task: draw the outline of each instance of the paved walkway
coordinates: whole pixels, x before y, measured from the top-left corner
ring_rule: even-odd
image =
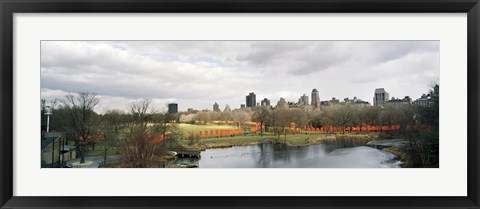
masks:
[[[104,162],[104,158],[103,156],[100,156],[96,157],[85,157],[85,163],[80,164],[80,158],[73,159],[69,161],[66,162],[67,165],[72,167],[73,168],[98,168],[100,164]],[[107,162],[112,162],[118,161],[120,160],[120,156],[107,156]]]

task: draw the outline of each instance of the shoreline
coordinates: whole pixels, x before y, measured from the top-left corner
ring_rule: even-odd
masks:
[[[410,155],[408,153],[405,149],[403,149],[395,147],[387,147],[381,150],[390,153],[394,155],[403,163],[401,166],[401,168],[413,168],[413,162]]]
[[[351,137],[356,138],[366,138],[372,140],[377,140],[379,136],[377,135],[358,135],[336,134],[329,134],[324,138],[313,140],[308,140],[308,142],[303,144],[294,144],[290,141],[280,140],[269,138],[257,141],[246,143],[237,144],[227,143],[216,144],[216,143],[203,144],[199,144],[191,145],[185,148],[197,148],[200,152],[209,149],[221,149],[234,147],[239,146],[247,146],[261,144],[284,144],[290,147],[305,147],[319,144],[327,140],[336,140],[340,137],[344,137],[347,138]],[[411,167],[411,161],[410,157],[406,151],[400,148],[394,147],[385,147],[382,149],[378,149],[383,151],[394,155],[398,160],[402,162],[401,168],[407,168]],[[371,147],[365,144],[364,146]]]
[[[202,152],[208,149],[221,149],[230,148],[238,146],[246,146],[262,144],[281,144],[285,145],[289,147],[306,147],[314,145],[318,145],[327,140],[337,140],[339,137],[338,135],[329,135],[324,138],[314,140],[310,140],[306,143],[302,144],[294,144],[289,141],[283,141],[285,140],[278,141],[269,137],[259,140],[246,143],[219,143],[197,144],[193,145],[183,146],[183,148],[190,149],[195,149]],[[398,148],[392,147],[386,147],[380,150],[395,155],[396,158],[402,162],[401,168],[409,168],[409,156],[405,151]],[[153,162],[159,164],[163,164],[167,162],[176,158],[178,156],[165,155],[167,156],[156,156]],[[346,137],[363,138],[373,140],[378,138],[367,135],[352,135],[348,136],[342,135],[340,137]],[[185,165],[178,165],[177,167],[170,165],[169,168],[186,168]],[[118,164],[116,165],[110,165],[106,167],[122,167]],[[366,145],[362,145],[369,147],[373,148],[373,147]]]
[[[307,141],[307,143],[292,143],[293,139],[282,139],[282,135],[278,141],[277,137],[267,136],[262,137],[256,141],[252,141],[241,143],[232,143],[233,140],[235,140],[235,137],[217,138],[208,138],[203,140],[213,140],[213,142],[207,143],[199,143],[192,145],[181,145],[180,147],[184,148],[193,149],[199,149],[200,151],[204,151],[207,149],[214,149],[229,148],[237,146],[247,146],[261,144],[285,144],[290,147],[303,147],[320,144],[322,142],[328,140],[336,140],[340,137],[351,138],[365,138],[373,140],[377,139],[379,135],[357,134],[359,135],[341,134],[330,134],[326,135],[322,134],[314,134],[310,135],[287,135],[287,137],[305,137],[303,140]],[[242,136],[239,138],[244,138],[249,136]],[[317,137],[314,139],[309,139],[312,137]],[[252,137],[259,137],[258,135]]]

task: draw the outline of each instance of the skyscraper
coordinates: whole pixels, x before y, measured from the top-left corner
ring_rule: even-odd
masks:
[[[178,111],[178,104],[176,103],[169,103],[168,106],[168,113],[177,113]]]
[[[305,95],[307,94],[303,94],[300,98],[299,105],[309,105],[309,100],[308,96]]]
[[[375,91],[373,100],[374,106],[384,106],[385,102],[387,102],[389,98],[389,93],[384,90],[386,89],[382,88],[376,88]]]
[[[219,105],[215,102],[213,105],[213,111],[220,112]]]
[[[320,103],[321,105],[320,100],[319,93],[317,89],[313,89],[311,95],[312,102],[311,105],[315,108],[320,108]]]
[[[250,94],[246,96],[246,107],[255,107],[256,105],[256,95],[252,92],[250,93],[248,93]]]

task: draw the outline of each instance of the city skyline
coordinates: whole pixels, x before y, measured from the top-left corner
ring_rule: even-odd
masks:
[[[385,88],[392,97],[401,98],[408,96],[415,100],[431,88],[430,84],[439,81],[439,41],[433,41],[196,41],[42,41],[41,66],[41,97],[50,100],[54,98],[63,98],[65,94],[86,91],[98,93],[101,101],[97,111],[102,112],[106,109],[125,109],[128,103],[141,99],[151,99],[154,109],[166,111],[168,103],[178,103],[178,111],[185,111],[189,108],[198,109],[210,109],[216,101],[222,111],[227,104],[233,109],[239,108],[241,104],[245,104],[245,96],[252,92],[256,94],[258,104],[263,98],[268,98],[273,106],[282,96],[287,101],[295,102],[304,94],[311,96],[312,89],[317,89],[321,101],[329,100],[333,97],[339,99],[356,97],[373,105],[374,89]]]
[[[349,99],[347,100],[352,101],[367,102],[371,106],[383,106],[389,102],[389,101],[402,100],[407,98],[411,100],[410,103],[415,105],[415,101],[424,99],[430,92],[425,92],[417,98],[413,98],[413,101],[411,96],[407,95],[400,97],[394,97],[396,96],[382,98],[383,102],[377,105],[375,98],[379,90],[385,91],[384,87],[375,89],[373,102],[354,96],[352,97],[340,98],[334,97],[330,98],[326,98],[322,100],[318,100],[319,102],[329,102],[335,99],[340,102],[344,102],[344,99]],[[316,102],[312,101],[308,101],[309,97],[304,94],[303,94],[298,101],[298,105],[303,106],[311,106],[314,108],[321,108],[320,107],[320,103],[318,107],[316,106]],[[275,108],[279,100],[284,97],[279,98],[277,102],[273,103],[270,103],[270,99],[267,97],[260,101],[256,103],[255,107],[264,106]],[[248,106],[243,106],[248,102],[249,98],[252,94],[256,98],[255,92],[250,92],[246,97],[246,101],[238,107],[233,109],[252,108]],[[199,111],[202,110],[210,110],[209,108],[205,108],[199,109],[187,108],[190,109]],[[214,109],[216,105],[218,107],[221,105],[216,102],[213,105],[213,111],[218,111]],[[318,92],[318,90],[314,89],[312,91],[312,95],[316,95]],[[295,101],[290,101],[286,100],[287,103],[295,103]],[[224,104],[224,105],[229,107],[229,104]],[[307,100],[304,100],[305,95]],[[384,92],[388,95],[388,92]],[[394,98],[396,100],[390,100]]]

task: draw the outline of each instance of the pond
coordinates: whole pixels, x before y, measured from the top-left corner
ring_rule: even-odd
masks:
[[[194,166],[200,168],[397,168],[401,167],[401,163],[395,155],[384,151],[366,146],[368,140],[362,139],[342,138],[340,139],[324,141],[319,144],[298,147],[272,143],[261,144],[218,149],[208,149],[202,152],[199,158],[178,157],[174,160],[170,161],[167,165],[173,165],[171,164]]]

